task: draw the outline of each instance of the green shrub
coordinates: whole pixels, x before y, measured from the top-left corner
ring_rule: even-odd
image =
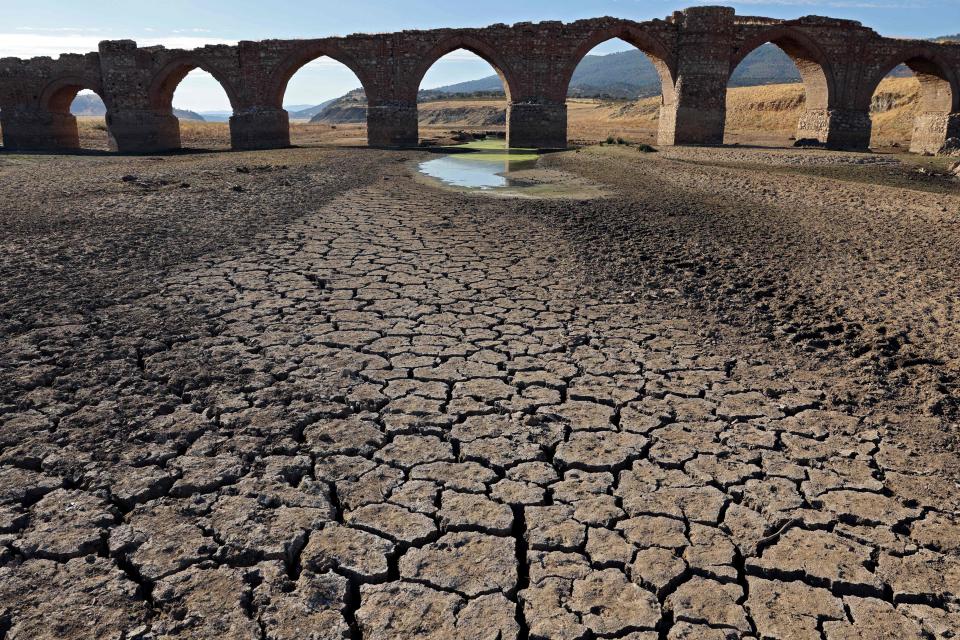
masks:
[[[657,152],[657,149],[650,145],[645,143],[641,143],[638,147],[638,151],[642,153],[653,153]]]

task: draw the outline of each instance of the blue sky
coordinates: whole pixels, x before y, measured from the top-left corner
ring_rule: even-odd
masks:
[[[103,0],[2,0],[4,20],[0,28],[0,57],[46,55],[94,50],[99,39],[131,38],[144,45],[159,44],[189,48],[206,44],[251,39],[312,37],[447,26],[481,26],[498,22],[569,20],[607,15],[640,20],[666,17],[671,11],[698,4],[723,4],[735,7],[739,14],[789,18],[812,14],[859,20],[887,36],[928,37],[960,32],[960,0],[748,0],[736,2],[680,0],[486,0],[477,3],[459,0],[229,0],[165,0],[158,2]],[[359,85],[351,73],[332,61],[321,59],[302,69],[291,82],[284,104],[313,104],[337,96]],[[216,81],[200,72],[193,72],[178,88],[174,101],[176,106],[198,110],[227,109],[226,98]],[[492,73],[487,63],[465,52],[455,52],[435,65],[424,80],[424,88],[477,78]],[[595,52],[604,54],[624,47],[619,43],[610,43]]]

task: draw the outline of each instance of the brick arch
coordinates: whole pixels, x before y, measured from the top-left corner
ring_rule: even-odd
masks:
[[[570,82],[577,67],[584,57],[597,46],[610,40],[619,38],[646,54],[654,65],[660,78],[662,99],[665,104],[672,104],[675,100],[675,61],[671,51],[661,40],[641,27],[627,23],[599,29],[590,34],[571,54],[557,89],[561,93],[552,97],[560,102],[566,100]]]
[[[404,90],[406,99],[415,102],[423,79],[431,67],[442,57],[456,50],[463,49],[475,54],[491,65],[503,83],[508,102],[513,95],[519,95],[520,87],[513,70],[504,57],[490,44],[473,36],[464,34],[455,34],[438,42],[430,49],[421,56],[421,61],[415,68]]]
[[[731,76],[742,61],[751,53],[764,44],[771,43],[783,50],[792,60],[800,73],[805,89],[807,110],[825,110],[833,107],[837,92],[835,88],[835,78],[828,56],[816,42],[801,30],[787,25],[779,25],[755,33],[736,49],[731,59],[729,72]]]
[[[41,91],[38,97],[40,108],[52,113],[67,114],[74,99],[81,90],[91,90],[103,99],[103,90],[99,78],[94,78],[70,75],[57,78],[47,83]]]
[[[199,57],[191,55],[176,56],[165,64],[153,77],[148,89],[148,98],[151,108],[159,112],[168,113],[172,108],[172,101],[174,92],[184,78],[193,70],[200,69],[208,73],[214,77],[225,91],[232,108],[236,112],[241,106],[238,94],[234,87],[225,74]]]
[[[947,62],[931,47],[914,44],[886,57],[878,65],[875,72],[869,76],[857,98],[858,107],[869,109],[873,95],[881,81],[899,65],[905,64],[913,71],[920,83],[920,112],[929,112],[954,113],[960,111],[960,80]]]
[[[269,78],[265,91],[264,99],[267,106],[282,108],[283,99],[290,80],[299,70],[312,61],[322,57],[328,57],[342,64],[352,71],[359,81],[369,100],[376,98],[376,84],[369,76],[366,70],[357,63],[354,58],[335,45],[327,42],[313,42],[302,46],[296,47],[269,72]]]

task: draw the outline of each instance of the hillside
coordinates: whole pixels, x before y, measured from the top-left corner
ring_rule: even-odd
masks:
[[[78,116],[87,116],[91,117],[102,116],[106,115],[106,108],[102,100],[97,94],[78,94],[70,108],[71,114]],[[205,121],[204,117],[194,111],[184,110],[173,108],[173,114],[181,120],[201,121]]]
[[[639,98],[657,95],[660,90],[660,81],[653,63],[644,53],[636,49],[605,55],[586,55],[575,71],[571,80],[569,95],[573,97]],[[731,77],[731,86],[749,86],[761,84],[796,82],[801,79],[793,62],[781,49],[771,44],[765,44],[746,57]],[[430,90],[439,93],[468,93],[480,91],[503,91],[500,77],[494,74],[480,79],[441,87]]]
[[[283,107],[288,111],[290,119],[295,120],[308,120],[324,110],[329,105],[336,101],[336,99],[331,99],[317,105],[292,105]]]

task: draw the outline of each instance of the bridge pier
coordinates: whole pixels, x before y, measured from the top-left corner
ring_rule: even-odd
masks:
[[[290,146],[289,114],[283,109],[267,107],[250,107],[239,112],[230,117],[229,121],[232,149],[237,150],[250,150],[284,148]]]
[[[565,103],[509,102],[507,109],[507,143],[509,147],[520,148],[555,149],[565,149],[567,145],[567,107]]]
[[[27,109],[5,108],[0,113],[0,124],[2,128],[4,147],[10,150],[39,151],[65,151],[79,148],[79,137],[76,118],[72,115]]]
[[[916,115],[911,142],[910,151],[914,153],[927,154],[935,154],[939,152],[948,138],[960,138],[960,113],[922,112]]]
[[[367,130],[368,144],[372,147],[418,146],[419,142],[417,103],[396,102],[392,103],[369,105],[367,111]]]
[[[662,108],[658,142],[662,145],[719,145],[723,143],[726,114],[726,92],[730,71],[729,52],[734,33],[734,9],[725,7],[696,7],[674,14],[679,30],[678,58],[675,85],[672,91],[664,90],[666,99]]]
[[[148,110],[126,110],[107,115],[107,124],[110,130],[112,141],[118,151],[124,153],[151,153],[181,149],[179,120],[171,114],[162,114]]]
[[[865,150],[869,149],[872,125],[869,112],[855,109],[808,109],[801,115],[796,136],[798,140],[815,140],[828,148],[846,150]]]

